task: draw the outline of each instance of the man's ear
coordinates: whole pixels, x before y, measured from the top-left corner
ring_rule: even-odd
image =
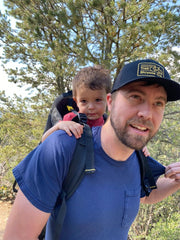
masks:
[[[112,101],[112,97],[111,93],[108,93],[107,96],[107,106],[109,113],[111,111]]]

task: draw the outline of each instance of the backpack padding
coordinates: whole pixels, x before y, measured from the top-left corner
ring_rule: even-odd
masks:
[[[69,108],[70,107],[76,111],[78,111],[78,108],[75,101],[73,100],[72,95],[72,91],[68,91],[67,93],[64,93],[58,96],[54,101],[50,110],[44,131],[44,133],[50,128],[55,125],[58,121],[63,119],[64,115],[71,111]]]
[[[94,163],[94,156],[93,141],[92,132],[89,126],[85,124],[83,129],[83,133],[81,137],[82,138],[77,139],[77,143],[69,169],[68,173],[63,183],[63,189],[66,193],[66,199],[69,199],[72,195],[79,185],[81,181],[84,176],[84,174],[90,173],[94,173],[95,172]]]

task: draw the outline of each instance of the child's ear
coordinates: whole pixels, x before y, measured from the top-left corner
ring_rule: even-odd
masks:
[[[73,97],[73,99],[77,104],[77,100],[76,97]]]

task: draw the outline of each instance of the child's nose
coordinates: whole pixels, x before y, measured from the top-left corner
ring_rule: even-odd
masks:
[[[88,109],[94,109],[94,103],[91,103],[91,101],[88,105]]]

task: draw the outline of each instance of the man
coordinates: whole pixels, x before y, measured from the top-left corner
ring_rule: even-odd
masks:
[[[101,239],[106,240],[123,240],[127,239],[128,231],[133,221],[137,214],[139,208],[140,198],[142,203],[155,203],[160,201],[174,192],[180,189],[180,163],[176,163],[169,165],[166,169],[165,177],[158,179],[157,184],[157,189],[153,190],[147,198],[141,190],[139,165],[134,149],[141,149],[155,135],[159,128],[162,120],[166,102],[180,99],[180,85],[170,79],[169,75],[165,68],[157,62],[150,60],[141,60],[125,65],[114,83],[112,90],[112,94],[107,94],[107,103],[110,114],[106,123],[101,127],[97,127],[93,128],[95,162],[96,172],[92,175],[86,175],[77,190],[67,202],[67,211],[59,240],[97,240]],[[61,130],[55,132],[42,143],[32,155],[30,162],[25,159],[14,169],[14,174],[21,190],[18,193],[8,221],[4,237],[4,240],[16,239],[21,240],[35,240],[51,214],[51,216],[48,222],[46,239],[51,240],[50,233],[51,229],[51,225],[56,218],[57,208],[56,201],[61,190],[62,182],[68,171],[68,167],[75,147],[76,140],[74,136],[70,137]],[[163,166],[149,157],[149,160],[155,179],[162,173]]]

